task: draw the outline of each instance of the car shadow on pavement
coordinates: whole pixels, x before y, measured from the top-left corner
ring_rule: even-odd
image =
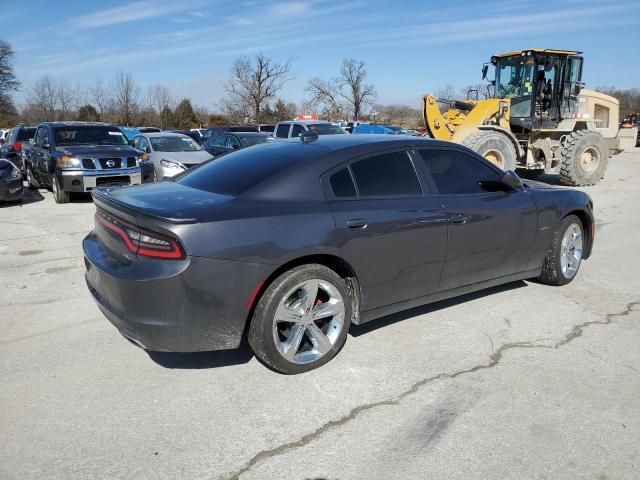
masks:
[[[0,208],[14,207],[18,207],[20,206],[38,202],[44,200],[43,195],[37,190],[24,187],[24,195],[21,201],[5,202],[0,202]]]
[[[160,352],[147,351],[148,356],[157,364],[165,368],[174,369],[206,369],[237,365],[248,363],[254,356],[254,355],[245,337],[238,349],[188,353]]]
[[[528,286],[525,281],[516,281],[471,293],[450,299],[440,301],[406,310],[371,321],[361,325],[352,324],[349,331],[350,336],[357,337],[370,332],[416,316],[427,314],[476,299],[503,292]]]

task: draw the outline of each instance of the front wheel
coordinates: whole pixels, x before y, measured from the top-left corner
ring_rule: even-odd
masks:
[[[351,297],[345,281],[333,271],[322,265],[313,264],[297,267],[282,274],[268,286],[255,308],[248,335],[249,342],[255,354],[265,363],[280,372],[287,374],[296,374],[314,369],[330,361],[339,351],[345,343],[352,313]]]
[[[60,204],[63,203],[68,203],[70,200],[70,192],[64,191],[61,187],[58,179],[56,174],[52,172],[51,176],[52,180],[51,183],[52,187],[52,191],[54,198],[55,202]]]
[[[552,237],[551,243],[544,262],[542,273],[538,279],[542,282],[550,285],[559,286],[568,284],[575,278],[581,264],[584,244],[584,231],[583,226],[579,218],[573,214],[564,218],[555,232]]]

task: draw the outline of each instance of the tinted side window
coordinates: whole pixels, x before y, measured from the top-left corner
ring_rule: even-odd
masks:
[[[302,125],[298,124],[294,124],[292,130],[291,137],[294,138],[298,137],[299,135],[305,131],[304,127]]]
[[[444,195],[453,194],[467,194],[488,193],[480,184],[481,181],[499,181],[498,173],[474,157],[461,152],[449,150],[423,149],[418,151],[420,157],[431,174],[440,194]]]
[[[290,126],[289,124],[279,124],[277,127],[276,133],[276,137],[283,138],[287,138]]]
[[[335,197],[340,198],[356,197],[357,195],[355,187],[348,168],[344,168],[334,174],[328,179]]]
[[[364,159],[353,163],[351,167],[361,196],[385,196],[408,195],[418,195],[422,193],[417,176],[407,152],[394,152]]]

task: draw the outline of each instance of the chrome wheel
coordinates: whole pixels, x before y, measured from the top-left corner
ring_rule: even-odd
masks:
[[[343,329],[345,316],[345,306],[342,296],[336,287],[326,280],[318,279],[312,279],[301,283],[289,290],[277,307],[273,321],[273,338],[279,353],[290,362],[298,364],[305,364],[316,361],[329,352],[336,343]]]
[[[565,278],[570,279],[576,275],[582,258],[582,252],[583,246],[582,231],[579,225],[573,222],[566,230],[561,242],[560,260],[562,273]]]

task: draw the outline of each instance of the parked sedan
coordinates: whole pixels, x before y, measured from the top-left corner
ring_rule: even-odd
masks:
[[[504,172],[463,146],[410,136],[339,135],[271,142],[232,153],[184,174],[173,182],[95,191],[95,228],[84,240],[87,285],[105,316],[130,340],[148,350],[187,352],[239,347],[244,331],[256,355],[269,366],[284,373],[300,373],[328,362],[344,345],[350,323],[360,324],[408,308],[513,281],[536,278],[549,285],[564,285],[574,280],[583,259],[590,257],[595,234],[591,197],[582,191],[522,183],[514,172]]]
[[[133,146],[139,150],[147,153],[148,159],[152,161],[154,166],[155,177],[158,182],[174,176],[194,166],[204,162],[212,158],[200,145],[188,136],[176,133],[166,132],[159,133],[152,133],[140,134],[132,139]]]
[[[6,159],[0,158],[0,202],[9,201],[20,201],[23,197],[24,193],[22,173],[18,167]]]
[[[204,149],[213,156],[218,156],[240,149],[276,140],[269,133],[255,132],[240,132],[238,133],[227,133],[213,136],[202,145]]]

